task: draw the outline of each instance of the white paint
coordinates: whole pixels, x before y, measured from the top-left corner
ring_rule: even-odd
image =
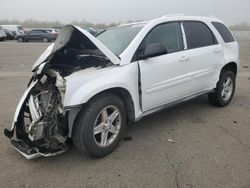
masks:
[[[120,59],[114,55],[111,51],[93,36],[81,28],[74,26],[73,27],[81,32],[106,56],[107,56],[114,65],[106,68],[95,68],[87,69],[76,72],[65,78],[66,82],[66,91],[63,103],[64,107],[68,108],[86,103],[95,95],[105,90],[113,88],[122,88],[127,90],[130,94],[133,101],[135,113],[135,120],[145,115],[155,111],[163,106],[185,98],[188,99],[201,93],[208,92],[215,88],[220,74],[221,69],[226,63],[233,62],[239,64],[239,59],[238,46],[237,42],[227,43],[225,44],[220,35],[211,23],[213,21],[222,22],[214,17],[198,17],[178,15],[172,15],[166,16],[147,22],[143,28],[120,56]],[[201,21],[207,24],[213,32],[218,41],[218,44],[205,47],[177,52],[146,59],[141,61],[131,62],[133,56],[141,42],[147,34],[153,28],[159,24],[178,20],[192,20]],[[58,49],[52,44],[41,56],[34,65],[33,69],[43,62]],[[25,93],[18,106],[15,115],[14,122],[16,121],[21,107],[29,92],[36,82],[33,82]],[[186,45],[186,37],[183,35],[184,43]],[[39,67],[43,70],[44,63]],[[142,84],[140,89],[139,86],[139,81]],[[12,130],[15,127],[13,122]],[[141,89],[141,96],[139,91]]]

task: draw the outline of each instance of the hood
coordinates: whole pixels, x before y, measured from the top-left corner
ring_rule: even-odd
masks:
[[[44,62],[47,62],[51,60],[58,51],[63,49],[67,46],[71,44],[76,44],[82,47],[83,45],[85,50],[95,50],[97,51],[108,58],[113,64],[120,64],[120,59],[114,54],[103,44],[91,34],[85,30],[77,26],[71,25],[66,25],[61,29],[60,34],[55,42],[48,47],[37,60],[33,66],[32,69],[33,70],[37,67]]]

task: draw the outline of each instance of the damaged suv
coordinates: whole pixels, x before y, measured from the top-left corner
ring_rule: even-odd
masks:
[[[238,53],[238,45],[233,36],[224,23],[213,17],[198,17],[178,15],[169,15],[151,21],[122,25],[105,30],[99,34],[96,38],[86,31],[76,26],[69,25],[62,28],[61,32],[55,43],[50,45],[35,63],[33,67],[33,75],[24,94],[17,107],[11,128],[4,131],[5,135],[10,139],[13,147],[28,159],[44,156],[51,156],[67,151],[68,143],[72,138],[74,144],[79,151],[88,153],[91,157],[102,157],[113,151],[121,139],[127,124],[136,121],[145,116],[175,104],[207,93],[212,104],[222,107],[228,105],[232,99],[235,89],[235,81],[239,64]]]

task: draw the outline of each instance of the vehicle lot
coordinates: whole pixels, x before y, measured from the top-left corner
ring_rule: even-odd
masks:
[[[77,152],[73,146],[64,154],[49,158],[41,158],[29,161],[24,158],[11,147],[8,139],[1,134],[0,139],[1,152],[0,167],[0,187],[102,187],[199,187],[238,187],[246,188],[250,187],[250,52],[250,41],[246,42],[240,42],[241,52],[241,67],[237,82],[237,88],[235,98],[227,108],[218,108],[210,105],[205,95],[201,97],[148,117],[136,123],[129,127],[124,139],[114,153],[102,159],[92,159]],[[31,66],[41,53],[48,45],[48,43],[20,43],[12,42],[0,42],[0,130],[2,134],[4,128],[10,126],[17,103],[22,94],[31,75]],[[174,143],[169,142],[168,139],[172,139]]]

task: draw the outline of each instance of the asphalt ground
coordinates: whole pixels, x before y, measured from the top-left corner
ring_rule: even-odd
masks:
[[[240,41],[240,50],[241,65],[237,79],[237,88],[234,99],[230,105],[224,108],[215,107],[209,104],[207,97],[203,96],[189,102],[183,103],[161,112],[147,117],[128,127],[126,134],[120,145],[113,153],[102,159],[92,159],[85,155],[80,154],[72,145],[66,153],[53,157],[27,160],[11,147],[9,141],[3,134],[3,128],[10,127],[16,106],[26,87],[31,75],[31,68],[34,62],[49,44],[45,43],[19,43],[13,41],[9,42],[0,42],[0,157],[0,187],[47,187],[106,187],[125,188],[150,187],[155,188],[159,187],[170,188],[174,187],[181,188],[185,187],[190,188],[250,188],[250,41]]]

